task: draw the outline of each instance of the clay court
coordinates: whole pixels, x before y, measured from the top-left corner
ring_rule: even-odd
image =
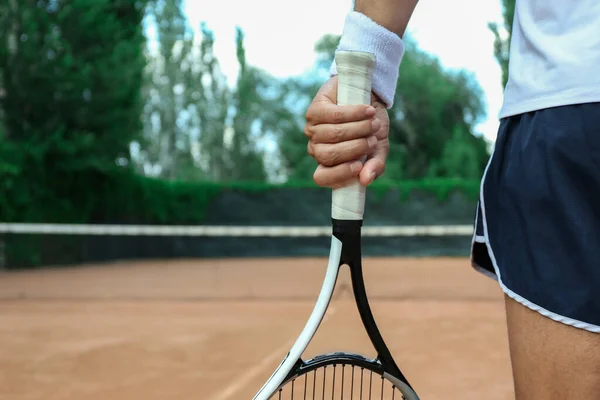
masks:
[[[311,311],[323,278],[326,262],[324,258],[295,258],[291,259],[226,259],[118,263],[0,274],[0,399],[5,400],[244,400],[251,399],[294,342]],[[364,262],[366,283],[375,317],[395,359],[423,400],[479,399],[497,400],[513,398],[501,291],[492,280],[473,272],[465,258],[366,258]],[[307,351],[309,355],[338,350],[359,352],[374,356],[352,299],[347,272],[343,270],[327,317]]]

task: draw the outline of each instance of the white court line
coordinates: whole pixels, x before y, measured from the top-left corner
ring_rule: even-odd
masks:
[[[228,400],[241,389],[250,384],[250,382],[264,372],[268,372],[267,368],[275,368],[271,366],[279,359],[283,359],[295,342],[296,338],[292,341],[286,342],[285,345],[272,352],[258,364],[251,368],[244,374],[233,382],[222,392],[211,399],[214,400]],[[327,319],[327,318],[335,313],[335,307],[329,307],[326,314],[323,319],[324,323]],[[262,382],[255,388],[257,393],[268,377],[266,377],[264,382]]]

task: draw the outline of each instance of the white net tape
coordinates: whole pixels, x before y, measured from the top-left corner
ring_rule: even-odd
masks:
[[[330,236],[332,231],[331,226],[207,226],[149,225],[102,225],[68,224],[9,223],[0,223],[0,233],[29,234],[67,234],[137,236],[137,235],[160,236],[191,236],[224,237],[307,237]],[[362,236],[368,237],[433,236],[469,236],[473,234],[473,225],[417,225],[415,226],[363,226],[362,231]]]

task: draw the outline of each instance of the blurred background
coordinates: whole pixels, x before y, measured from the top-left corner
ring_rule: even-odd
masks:
[[[112,399],[195,398],[219,400],[250,398],[279,361],[286,344],[302,327],[319,289],[329,245],[330,191],[316,187],[311,179],[316,163],[307,155],[303,113],[326,78],[351,0],[289,2],[225,0],[4,0],[0,7],[0,342],[0,399]],[[401,319],[402,332],[379,311],[392,336],[407,335],[396,351],[416,352],[423,335],[402,322],[419,315],[418,329],[429,332],[441,320],[447,321],[446,341],[467,324],[474,324],[473,335],[460,338],[471,350],[432,337],[422,345],[425,353],[437,339],[442,357],[452,360],[476,350],[475,340],[493,344],[496,352],[505,345],[500,294],[493,284],[470,272],[468,256],[480,180],[494,142],[507,69],[514,0],[420,1],[405,37],[407,49],[400,71],[395,105],[389,112],[391,149],[386,172],[368,191],[365,218],[364,253],[374,264],[369,282],[376,303]],[[452,381],[457,398],[511,398],[510,372],[503,352],[485,357],[477,369],[465,362],[466,375]],[[260,356],[258,340],[265,350],[279,350],[236,387],[223,384],[232,374],[231,358],[240,358],[235,371],[246,371]],[[423,366],[420,358],[407,373],[439,399],[435,383],[447,370],[438,358],[439,376]],[[291,311],[274,305],[289,302],[295,316],[289,323],[276,319]],[[337,343],[334,333],[323,336],[323,350]],[[479,382],[489,374],[495,397]]]

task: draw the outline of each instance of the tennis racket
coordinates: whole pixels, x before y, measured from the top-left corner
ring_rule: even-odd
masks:
[[[357,179],[350,184],[332,191],[332,238],[328,265],[322,287],[314,308],[303,330],[287,355],[272,375],[255,396],[253,400],[284,399],[296,400],[339,399],[366,399],[419,400],[418,396],[396,364],[379,331],[370,308],[363,279],[361,259],[361,231],[364,209],[366,189]],[[354,296],[363,325],[377,353],[374,359],[350,352],[338,352],[320,355],[305,361],[301,357],[322,321],[331,299],[340,269],[344,264],[349,267]],[[338,51],[335,56],[338,73],[338,104],[344,105],[357,104],[370,104],[372,75],[376,59],[371,53],[343,51]]]

